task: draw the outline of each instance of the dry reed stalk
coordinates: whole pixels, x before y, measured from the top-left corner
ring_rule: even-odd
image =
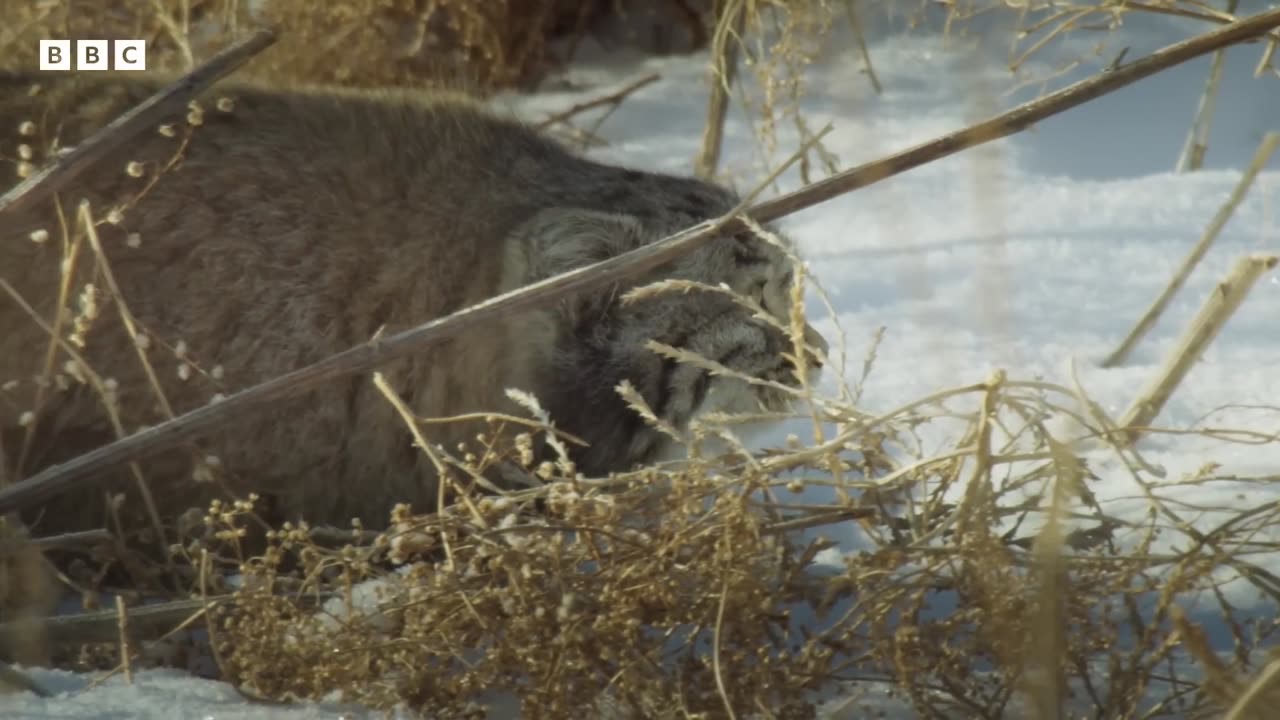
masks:
[[[1258,278],[1280,263],[1280,256],[1256,254],[1242,257],[1211,293],[1186,329],[1161,369],[1139,393],[1120,421],[1122,441],[1126,444],[1133,444],[1140,436],[1142,427],[1148,425],[1159,413],[1171,395],[1222,328],[1230,317],[1239,307]]]
[[[1202,168],[1205,154],[1207,150],[1208,136],[1225,63],[1226,49],[1216,51],[1212,57],[1209,75],[1203,92],[1201,96],[1195,116],[1176,168],[1177,172],[1195,171]],[[1226,11],[1232,15],[1235,11],[1239,0],[1228,0]]]
[[[60,190],[112,150],[156,123],[157,118],[174,109],[185,105],[189,99],[239,67],[275,42],[276,35],[273,29],[261,29],[248,38],[227,48],[88,137],[71,151],[25,179],[0,197],[0,215],[32,205]]]
[[[1203,2],[1192,3],[1195,9],[1164,4],[1151,3],[1140,0],[1127,0],[1124,6],[1126,10],[1140,11],[1219,24],[1225,24],[1239,21],[1239,16],[1232,13],[1216,9]],[[1272,42],[1280,41],[1280,33],[1272,31],[1265,35],[1268,40]]]
[[[883,159],[855,167],[796,191],[758,205],[747,213],[757,221],[769,222],[900,173],[970,148],[1017,133],[1041,121],[1182,63],[1224,47],[1258,37],[1280,25],[1280,9],[1269,11],[1165,47],[1145,57],[1108,70],[961,130],[926,142]]]
[[[738,57],[747,15],[747,0],[724,0],[712,40],[712,80],[701,146],[694,163],[694,171],[697,176],[706,179],[713,178],[718,168],[723,142],[723,134],[729,103],[729,96],[737,75]]]
[[[1271,132],[1266,135],[1256,151],[1253,158],[1225,203],[1220,209],[1167,285],[1120,345],[1101,363],[1101,367],[1108,368],[1117,366],[1124,362],[1135,347],[1156,323],[1174,296],[1215,241],[1223,228],[1243,201],[1256,178],[1268,161],[1280,140],[1280,133]]]
[[[115,605],[117,617],[119,650],[126,685],[133,685],[132,655],[131,644],[129,638],[128,612],[123,597],[118,594],[115,598]]]
[[[1280,658],[1276,658],[1266,665],[1254,680],[1241,692],[1222,720],[1263,720],[1274,717],[1275,708],[1280,702]]]
[[[479,324],[550,304],[567,294],[597,289],[651,269],[689,253],[725,229],[739,230],[744,224],[735,217],[743,211],[758,222],[769,222],[962,150],[1014,134],[1031,125],[1178,64],[1220,48],[1259,36],[1280,25],[1280,9],[1275,9],[1164,48],[1148,56],[1017,107],[998,116],[874,162],[859,166],[772,200],[734,210],[726,216],[697,225],[630,252],[540,281],[388,337],[376,339],[250,388],[62,463],[0,490],[0,514],[24,508],[58,494],[73,485],[87,483],[104,468],[146,457],[219,427],[239,415],[276,405],[280,400],[300,395],[331,379],[369,371],[382,364],[428,348]]]
[[[115,641],[118,636],[118,613],[112,609],[42,618],[47,632],[47,640],[51,645],[64,647],[84,643],[107,643]],[[131,631],[135,637],[139,635],[161,634],[164,629],[202,615],[206,606],[202,600],[179,600],[136,607],[132,610],[130,620]],[[209,604],[213,605],[233,601],[232,595],[222,595],[209,598]],[[0,623],[0,635],[15,630],[15,622]]]

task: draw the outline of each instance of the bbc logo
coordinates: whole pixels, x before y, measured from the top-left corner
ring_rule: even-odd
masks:
[[[146,69],[146,40],[111,40],[39,40],[39,70],[73,70],[73,59],[75,70],[100,71],[112,70],[123,71],[133,70],[140,71]]]

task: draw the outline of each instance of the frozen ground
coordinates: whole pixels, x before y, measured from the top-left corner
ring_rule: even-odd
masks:
[[[1198,305],[1239,255],[1280,249],[1276,215],[1280,174],[1267,170],[1161,322],[1125,367],[1104,371],[1095,365],[1129,330],[1222,204],[1266,130],[1280,130],[1278,79],[1250,79],[1258,47],[1230,50],[1205,171],[1177,176],[1172,171],[1206,76],[1208,59],[1199,60],[1043,123],[1032,131],[916,170],[789,218],[783,223],[832,297],[846,336],[850,371],[856,370],[876,326],[888,328],[863,403],[869,410],[882,409],[940,388],[984,380],[996,366],[1019,378],[1040,377],[1069,384],[1068,363],[1074,357],[1085,390],[1117,414],[1156,367]],[[929,31],[873,39],[870,50],[885,92],[875,96],[851,45],[837,41],[835,50],[812,69],[805,106],[811,128],[833,123],[827,144],[845,167],[906,147],[1028,98],[1032,89],[1006,95],[1011,83],[1002,70],[1006,33],[981,50],[947,43]],[[686,173],[700,138],[705,93],[704,56],[582,65],[569,74],[575,90],[506,99],[502,103],[534,118],[598,95],[655,70],[663,77],[628,100],[598,131],[612,143],[599,156],[639,166]],[[20,718],[336,718],[342,709],[315,705],[288,708],[246,704],[227,686],[166,672],[143,673],[128,687],[118,677],[89,690],[90,678],[37,671],[35,677],[61,693],[51,700],[0,696],[0,716]],[[1218,407],[1273,405],[1280,396],[1279,274],[1261,281],[1157,420],[1162,426],[1191,427]],[[1145,440],[1145,455],[1175,478],[1213,458],[1230,471],[1253,475],[1280,472],[1280,444],[1233,447],[1175,437]],[[1112,44],[1135,57],[1204,27],[1151,17],[1132,22]],[[760,176],[752,130],[736,110],[727,129],[725,161],[747,185]],[[1277,432],[1280,413],[1230,408],[1212,414],[1212,424]],[[1104,500],[1133,496],[1135,489],[1119,478],[1094,489]],[[1280,499],[1280,485],[1249,488],[1249,505]],[[1058,59],[1083,50],[1097,37],[1082,37],[1056,52]],[[835,327],[814,302],[810,315],[827,334]],[[1031,70],[1048,74],[1053,57],[1046,54]],[[780,148],[794,147],[794,137],[782,133]],[[784,190],[799,185],[794,174],[783,179]],[[1069,78],[1098,69],[1098,60]],[[1223,503],[1243,502],[1224,490]],[[839,538],[851,550],[858,537]],[[856,703],[849,718],[867,710]],[[1260,3],[1241,3],[1252,13]]]

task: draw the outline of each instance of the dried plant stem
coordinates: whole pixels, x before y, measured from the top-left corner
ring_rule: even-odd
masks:
[[[1198,10],[1191,10],[1187,8],[1162,4],[1143,2],[1139,0],[1126,0],[1124,7],[1131,11],[1140,11],[1221,24],[1232,23],[1239,19],[1236,15],[1212,8],[1206,3],[1198,3]],[[1280,34],[1273,30],[1265,34],[1271,42],[1280,41]]]
[[[58,282],[59,286],[57,306],[49,341],[46,346],[42,376],[48,381],[53,377],[58,347],[57,339],[62,337],[62,327],[69,317],[68,303],[82,238],[77,234],[74,240],[69,239],[66,216],[61,202],[55,199],[54,205],[59,226],[64,243],[64,259]],[[52,383],[37,383],[32,409],[33,419],[26,432],[14,468],[17,475],[21,476],[38,429],[48,387]],[[9,478],[0,478],[0,488],[8,484]]]
[[[1223,716],[1225,720],[1258,720],[1269,717],[1280,697],[1280,659],[1274,659],[1263,668],[1256,678],[1239,696],[1228,712]]]
[[[1280,25],[1280,9],[1275,9],[1165,47],[1145,57],[1096,75],[1038,99],[1025,103],[997,116],[916,146],[891,156],[850,169],[788,194],[752,207],[748,214],[759,222],[769,222],[922,165],[979,145],[1017,133],[1041,121],[1179,64],[1227,46],[1260,36]]]
[[[47,632],[47,641],[54,646],[69,646],[82,643],[106,643],[115,641],[118,637],[118,614],[115,609],[47,617],[42,620]],[[199,599],[176,601],[140,606],[133,609],[130,619],[132,633],[157,634],[163,629],[186,620],[194,614],[203,614],[206,604]],[[232,596],[227,595],[209,598],[210,604],[232,601]],[[16,623],[0,623],[0,634],[12,632]]]
[[[214,429],[242,414],[276,406],[280,401],[301,395],[332,379],[368,371],[400,357],[422,351],[477,325],[550,304],[568,294],[599,289],[649,270],[693,251],[723,230],[743,228],[736,209],[727,216],[702,223],[636,250],[543,280],[385,338],[370,341],[300,369],[236,393],[216,404],[208,405],[122,439],[0,489],[0,514],[31,506],[101,474],[102,468],[149,456]],[[1143,58],[1018,107],[993,118],[878,161],[856,167],[789,194],[747,208],[745,212],[758,222],[769,222],[970,147],[1011,135],[1034,123],[1131,84],[1143,78],[1216,49],[1260,35],[1280,25],[1279,8],[1164,48]]]
[[[129,640],[129,633],[128,614],[123,597],[118,595],[114,598],[118,622],[119,644],[121,660],[126,684],[132,685],[133,681],[131,644]]]
[[[1280,133],[1273,132],[1266,135],[1257,150],[1250,164],[1245,170],[1236,186],[1227,200],[1219,210],[1198,242],[1192,249],[1168,284],[1125,339],[1100,365],[1105,368],[1116,367],[1126,360],[1134,348],[1156,323],[1175,295],[1217,238],[1220,232],[1242,202],[1261,170],[1265,166],[1280,140]]]
[[[1056,476],[1051,482],[1050,504],[1044,526],[1033,543],[1032,554],[1039,577],[1034,591],[1035,607],[1034,623],[1027,639],[1025,665],[1029,671],[1023,679],[1024,689],[1031,698],[1036,717],[1046,720],[1054,720],[1063,717],[1066,683],[1062,670],[1068,652],[1067,599],[1069,595],[1068,576],[1063,551],[1066,535],[1063,525],[1068,513],[1069,499],[1078,495],[1081,474],[1079,461],[1067,445],[1046,434]]]
[[[1225,62],[1226,51],[1222,49],[1215,52],[1212,57],[1209,75],[1197,109],[1196,114],[1177,165],[1176,172],[1185,172],[1201,169],[1207,148],[1208,136]],[[1237,0],[1228,0],[1226,12],[1234,14],[1237,4]]]
[[[596,108],[606,106],[616,107],[629,96],[639,90],[661,79],[660,73],[653,73],[637,80],[616,91],[592,100],[576,104],[565,110],[552,115],[534,126],[537,130],[545,130],[557,124],[563,123],[577,115]]]
[[[414,439],[416,445],[428,456],[436,470],[440,486],[451,485],[471,513],[473,518],[480,527],[489,526],[483,515],[475,505],[464,488],[458,486],[448,472],[442,458],[422,434],[412,411],[388,383],[382,373],[374,372],[373,381],[375,385],[401,417]],[[499,489],[485,482],[491,492]],[[447,537],[444,541],[447,548]]]
[[[110,543],[113,539],[112,533],[105,529],[81,531],[19,541],[10,541],[0,542],[0,558],[10,555],[30,547],[42,552],[54,549],[60,549],[105,544]]]
[[[1257,279],[1280,262],[1280,255],[1250,255],[1241,258],[1228,275],[1212,292],[1184,333],[1162,369],[1140,392],[1119,423],[1125,442],[1131,444],[1140,436],[1139,428],[1146,425],[1157,416],[1173,392],[1242,302]]]
[[[710,180],[715,174],[719,164],[723,140],[723,132],[728,110],[730,93],[737,74],[739,47],[747,13],[746,0],[724,0],[722,13],[718,20],[716,30],[712,40],[712,80],[708,102],[707,116],[704,123],[702,143],[694,164],[695,175]]]
[[[1280,47],[1280,39],[1273,37],[1269,37],[1266,46],[1255,67],[1254,74],[1255,78],[1260,77],[1269,69],[1280,77],[1280,71],[1275,68],[1273,64],[1274,57],[1278,47]]]
[[[721,648],[722,632],[729,588],[728,570],[726,570],[721,589],[713,633],[713,651],[712,660],[716,686],[730,720],[736,720],[736,714],[728,694],[721,666]]]
[[[191,68],[195,66],[194,56],[190,44],[189,28],[184,22],[181,26],[169,13],[160,0],[151,0],[151,4],[154,11],[154,16],[180,51],[186,68]]]
[[[118,310],[121,321],[135,347],[141,365],[147,377],[157,401],[167,420],[174,417],[172,408],[164,392],[154,369],[140,340],[137,324],[117,283],[99,238],[89,202],[85,200],[78,205],[77,222],[81,224],[97,261],[97,269],[102,275]],[[176,572],[169,552],[167,536],[152,491],[140,468],[135,463],[132,468],[135,476],[135,484],[138,489],[154,531],[157,543],[167,571],[176,580]],[[104,396],[102,400],[104,404],[111,404],[111,398]],[[119,427],[116,432],[123,437],[123,427]]]
[[[0,215],[30,206],[61,189],[110,152],[156,122],[158,118],[176,107],[184,105],[190,98],[239,67],[276,41],[275,31],[262,28],[249,38],[229,47],[91,135],[73,150],[24,180],[0,197]]]
[[[868,76],[876,95],[882,94],[883,88],[875,71],[866,42],[861,22],[857,14],[857,0],[847,0],[846,14],[861,56],[865,65]]]

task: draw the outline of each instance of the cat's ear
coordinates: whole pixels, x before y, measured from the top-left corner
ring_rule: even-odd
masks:
[[[518,250],[524,257],[524,284],[535,282],[578,268],[608,259],[638,247],[645,242],[644,229],[638,220],[626,215],[571,208],[550,208],[542,211],[520,226],[515,235]],[[616,290],[615,285],[606,288],[574,294],[559,305],[572,325],[598,317],[607,307]]]

